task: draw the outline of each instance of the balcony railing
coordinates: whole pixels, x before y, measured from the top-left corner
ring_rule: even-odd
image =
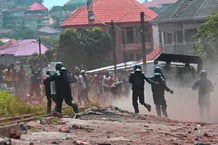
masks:
[[[188,43],[184,43],[186,44],[183,43],[169,44],[167,44],[161,45],[161,51],[162,53],[166,53],[181,54],[186,54],[190,55],[191,53],[193,56],[193,49],[194,43],[192,42]]]
[[[125,46],[125,50],[128,51],[137,50],[141,50],[142,45],[141,42],[137,42],[139,43],[126,43]],[[145,44],[146,50],[148,50],[152,49],[152,43],[150,42],[146,42]]]

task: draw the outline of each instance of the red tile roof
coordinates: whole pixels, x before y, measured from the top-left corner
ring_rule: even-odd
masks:
[[[30,6],[28,10],[34,11],[43,10],[41,11],[45,10],[48,10],[48,8],[47,8],[41,4],[37,2],[34,3]]]
[[[146,59],[147,61],[154,60],[160,53],[160,48],[157,48],[153,50],[153,51],[146,55]]]
[[[154,0],[150,2],[144,2],[143,4],[144,6],[149,8],[150,7],[159,7],[163,4],[172,4],[177,2],[177,0]]]
[[[157,48],[153,50],[153,51],[146,55],[146,61],[150,61],[155,59],[160,53],[160,51],[161,53],[160,48]],[[139,62],[142,62],[143,60],[144,59],[140,59]]]
[[[72,12],[72,14],[61,24],[61,28],[62,27],[83,26],[92,24],[95,25],[110,23],[112,19],[114,23],[130,23],[139,22],[140,20],[140,12],[144,11],[145,15],[145,21],[149,21],[153,19],[157,16],[157,14],[148,8],[144,7],[143,5],[139,3],[135,0],[95,0],[93,3],[93,13],[95,18],[93,19],[95,20],[90,23],[88,20],[88,16],[87,7],[83,6],[79,8]]]
[[[2,50],[12,45],[17,43],[17,40],[13,39],[10,40],[2,45],[1,47],[0,45],[0,50]]]

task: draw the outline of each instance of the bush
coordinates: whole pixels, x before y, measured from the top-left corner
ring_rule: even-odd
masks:
[[[24,103],[14,97],[9,94],[9,92],[5,91],[0,91],[0,117],[5,117],[21,115],[28,114],[33,114],[38,115],[43,114],[45,113],[45,109],[43,107],[36,105],[37,106],[32,106]]]

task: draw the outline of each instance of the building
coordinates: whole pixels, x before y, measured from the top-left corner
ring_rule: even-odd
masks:
[[[199,42],[199,40],[197,40],[193,39],[193,35],[196,34],[199,25],[203,23],[207,18],[210,15],[214,12],[216,12],[218,7],[218,1],[216,0],[179,0],[153,20],[153,27],[154,27],[158,28],[159,34],[159,38],[155,42],[160,44],[161,52],[167,53],[184,54],[192,54],[193,44],[197,42]]]
[[[33,3],[28,9],[26,8],[15,7],[8,9],[6,9],[3,13],[3,27],[6,28],[18,28],[22,26],[25,26],[30,28],[34,31],[42,27],[50,25],[49,24],[48,9],[42,5],[36,2],[37,3]]]
[[[37,2],[36,2],[32,4],[29,8],[26,15],[29,16],[33,17],[33,19],[30,18],[30,19],[26,21],[26,25],[31,28],[34,26],[35,26],[33,30],[37,30],[39,28],[44,27],[49,25],[48,9],[49,8],[47,8],[41,4]]]
[[[48,37],[46,38],[53,37],[57,37],[60,33],[60,31],[53,28],[49,26],[45,26],[47,27],[43,27],[38,30],[38,36],[41,37]]]
[[[75,9],[73,8],[78,8],[78,7],[86,5],[87,1],[88,0],[70,0],[64,4],[66,5],[64,6],[72,8]]]
[[[13,0],[6,0],[8,1],[4,0],[0,0],[0,10],[1,8],[0,15],[0,30],[3,26],[3,14],[6,9],[9,9],[14,6]]]
[[[43,54],[49,49],[42,44],[37,41],[38,40],[32,39],[24,39],[26,40],[21,40],[15,43],[13,42],[9,44],[9,43],[4,47],[1,49],[0,50],[0,64],[5,64],[3,65],[7,66],[13,63],[14,64],[16,64],[17,61],[25,63],[29,56],[31,56],[36,53],[39,54]]]
[[[1,47],[0,45],[0,50],[6,49],[7,48],[12,45],[17,43],[17,40],[13,39],[0,39],[0,41],[2,41],[4,43]]]
[[[145,41],[146,51],[148,53],[154,49],[153,39],[152,24],[149,22],[152,20],[158,15],[148,8],[145,7],[136,1],[134,0],[88,0],[87,6],[82,6],[77,9],[61,24],[61,28],[65,29],[66,28],[84,28],[96,26],[99,27],[108,32],[111,30],[112,20],[114,25],[116,36],[115,48],[116,54],[117,62],[129,61],[134,60],[139,60],[142,56],[142,50],[140,28],[140,13],[144,11],[145,17],[146,37]]]
[[[155,12],[159,14],[168,8],[173,4],[178,1],[176,0],[155,0],[151,1],[145,1],[143,4],[144,6],[149,8]]]

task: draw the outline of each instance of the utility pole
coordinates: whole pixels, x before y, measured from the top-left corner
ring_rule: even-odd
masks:
[[[124,64],[124,68],[126,71],[126,54],[125,41],[125,32],[122,33],[123,41],[123,50]]]
[[[141,11],[140,16],[141,24],[141,28],[140,33],[141,31],[141,37],[142,51],[143,64],[143,68],[145,69],[146,72],[146,54],[145,39],[145,29],[144,16],[145,16],[143,11],[142,13]]]
[[[116,49],[115,51],[116,45],[116,38],[115,40],[116,34],[115,32],[113,20],[111,20],[111,31],[112,39],[112,43],[113,57],[114,67],[115,79],[117,75],[117,70],[116,65],[117,61],[116,63]]]
[[[38,40],[39,48],[39,55],[40,59],[39,57],[40,61],[40,70],[42,73],[42,60],[41,47],[41,41],[40,36]]]

